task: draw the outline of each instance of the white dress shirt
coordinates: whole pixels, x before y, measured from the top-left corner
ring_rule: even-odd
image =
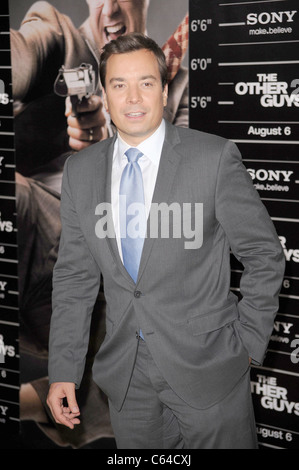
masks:
[[[137,147],[143,154],[143,156],[139,158],[138,162],[142,172],[143,180],[146,217],[148,217],[157,177],[161,154],[165,136],[165,123],[163,119],[161,124],[154,134],[145,140]],[[112,169],[111,192],[112,212],[113,220],[118,248],[121,259],[122,259],[122,253],[120,237],[119,208],[119,191],[121,176],[124,169],[128,161],[126,156],[124,154],[131,146],[126,143],[118,134],[115,144],[114,149]]]

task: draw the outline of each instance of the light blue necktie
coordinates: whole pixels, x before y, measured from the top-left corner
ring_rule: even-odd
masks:
[[[138,163],[139,158],[143,155],[137,148],[130,148],[125,152],[128,162],[123,171],[120,184],[119,199],[120,221],[120,230],[123,259],[124,266],[134,281],[137,282],[138,273],[141,255],[143,247],[146,227],[146,221],[142,172]]]
[[[120,184],[119,196],[120,233],[123,258],[123,262],[126,269],[134,281],[137,282],[139,267],[144,241],[146,230],[146,219],[142,173],[138,161],[143,154],[136,148],[130,148],[125,152],[128,162],[123,171]],[[144,341],[144,337],[140,329],[139,334]]]

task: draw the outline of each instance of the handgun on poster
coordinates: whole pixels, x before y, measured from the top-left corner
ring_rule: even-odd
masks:
[[[68,69],[63,66],[59,70],[59,72],[54,84],[54,91],[58,96],[67,97],[69,96],[72,104],[72,114],[77,117],[77,104],[83,100],[84,98],[87,99],[95,93],[96,87],[96,75],[91,64],[82,63],[79,67]]]

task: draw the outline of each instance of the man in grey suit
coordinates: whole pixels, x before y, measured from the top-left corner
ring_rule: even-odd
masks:
[[[235,145],[225,139],[197,131],[175,127],[163,120],[163,110],[167,102],[166,69],[163,52],[152,40],[138,33],[119,38],[105,46],[101,59],[100,75],[104,90],[104,105],[117,129],[117,135],[69,158],[64,169],[61,207],[62,233],[58,260],[54,270],[53,295],[53,311],[50,336],[48,404],[56,421],[71,428],[80,420],[74,389],[80,387],[89,335],[91,314],[102,274],[107,305],[105,338],[95,358],[93,369],[94,380],[108,396],[111,420],[118,448],[257,448],[250,389],[250,361],[262,364],[278,306],[278,298],[284,271],[283,252],[271,220],[254,188]],[[230,250],[244,264],[241,286],[242,301],[230,292]],[[133,198],[125,216],[128,236],[123,231],[123,197]],[[142,231],[142,206],[147,220],[147,232]],[[137,253],[137,243],[143,243],[140,262]],[[138,198],[142,180],[143,204]]]

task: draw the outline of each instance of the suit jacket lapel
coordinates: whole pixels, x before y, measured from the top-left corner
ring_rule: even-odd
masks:
[[[168,201],[169,196],[173,183],[174,179],[181,157],[175,150],[174,148],[180,141],[180,140],[176,127],[166,122],[166,132],[164,145],[162,151],[156,183],[152,201],[152,205]],[[144,270],[151,252],[155,239],[148,236],[145,240],[139,269],[138,282]],[[147,233],[150,234],[149,228],[150,216],[148,219]]]

